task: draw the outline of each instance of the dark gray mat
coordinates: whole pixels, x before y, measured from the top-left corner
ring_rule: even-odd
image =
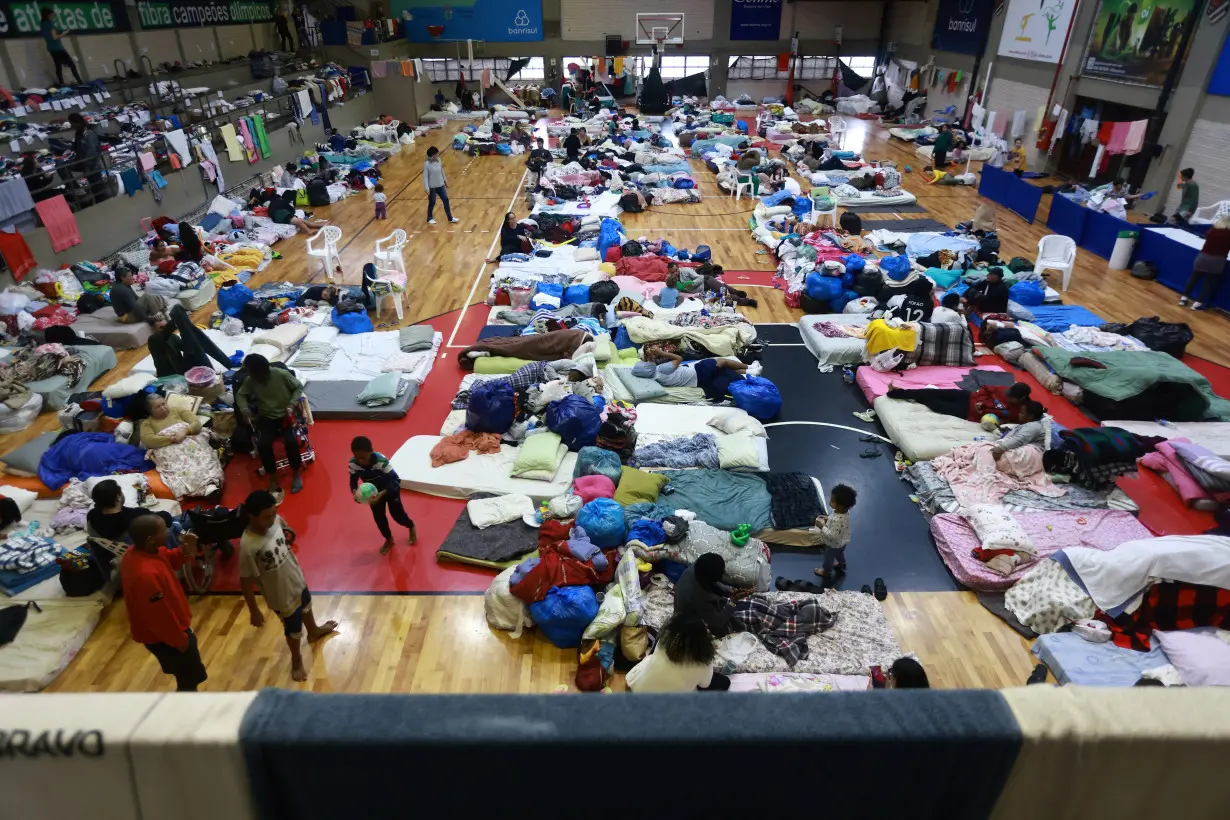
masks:
[[[403,418],[414,403],[421,385],[413,380],[405,393],[391,404],[380,407],[369,407],[358,403],[356,397],[363,391],[368,381],[312,381],[305,383],[304,393],[308,400],[315,420],[394,420]]]
[[[802,344],[802,340],[798,326],[794,324],[756,324],[757,339],[770,345],[779,344]]]
[[[468,514],[468,508],[463,508],[454,526],[437,551],[437,561],[454,561],[485,566],[513,561],[537,549],[538,530],[519,520],[503,524],[497,524],[481,530],[474,526]],[[475,499],[492,497],[491,494],[480,493],[471,497]]]
[[[979,592],[975,594],[979,603],[990,612],[1001,619],[1020,635],[1028,639],[1038,638],[1038,634],[1029,627],[1021,623],[1006,607],[1004,603],[1005,596],[1003,592]]]
[[[877,214],[927,214],[927,209],[915,202],[910,202],[903,205],[881,205],[874,202],[870,202],[865,205],[842,205],[846,210]]]
[[[861,223],[864,230],[872,231],[877,230],[887,230],[900,233],[922,232],[926,231],[945,232],[952,230],[952,228],[939,221],[931,219],[883,220],[872,220],[862,219]]]

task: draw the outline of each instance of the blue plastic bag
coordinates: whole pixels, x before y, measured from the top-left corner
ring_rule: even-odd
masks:
[[[673,187],[677,189],[691,189],[695,187],[695,183],[694,180],[688,177],[681,177],[674,180]]]
[[[600,259],[605,260],[607,249],[613,246],[617,247],[622,245],[621,224],[616,220],[608,217],[602,219],[597,247]]]
[[[682,248],[677,251],[677,258],[681,261],[688,261],[690,258],[690,253],[686,248]]]
[[[635,346],[631,340],[627,330],[622,324],[617,329],[616,334],[614,339],[614,343],[617,349],[627,349]]]
[[[1040,283],[1032,281],[1021,281],[1011,286],[1009,290],[1009,298],[1021,305],[1029,307],[1042,305],[1045,298],[1045,289]]]
[[[830,310],[834,313],[841,313],[849,301],[859,298],[858,294],[851,290],[846,289],[841,294],[830,301]]]
[[[574,471],[573,478],[589,475],[602,475],[610,478],[613,483],[617,485],[622,474],[622,464],[619,457],[615,452],[594,446],[588,446],[579,449]]]
[[[589,285],[581,284],[575,284],[567,287],[564,291],[562,305],[579,304],[584,304],[590,302],[590,289]]]
[[[856,275],[847,268],[846,272],[842,273],[840,277],[842,287],[848,290],[854,287],[856,280]]]
[[[847,272],[856,276],[865,269],[866,262],[864,258],[858,254],[848,254],[841,257],[840,261],[845,265]]]
[[[708,245],[699,245],[692,254],[692,259],[698,261],[709,261],[712,256],[712,251]]]
[[[507,156],[512,154],[511,146],[506,143],[500,143],[496,145],[496,150],[498,154]]]
[[[660,523],[651,519],[643,518],[634,522],[627,535],[627,541],[637,540],[649,547],[656,546],[665,543],[666,537],[664,529]]]
[[[748,376],[744,379],[732,382],[729,391],[736,405],[755,418],[761,421],[767,421],[777,416],[782,406],[782,400],[779,391],[772,382],[762,377]]]
[[[585,629],[598,613],[599,605],[593,590],[587,586],[570,585],[563,587],[552,587],[545,598],[528,606],[528,613],[545,637],[558,648],[575,648],[579,646]]]
[[[886,277],[895,281],[900,281],[906,278],[911,270],[911,264],[909,258],[903,255],[885,257],[880,260],[880,268]]]
[[[659,254],[663,256],[672,257],[676,255],[677,251],[673,245],[662,239]]]
[[[255,299],[255,293],[242,283],[237,282],[229,286],[219,288],[217,294],[219,309],[228,316],[237,316],[245,304]]]
[[[360,334],[374,331],[374,326],[367,312],[357,312],[339,313],[335,307],[331,315],[331,321],[341,334]]]
[[[810,214],[813,208],[812,202],[808,197],[796,195],[792,204],[792,213],[801,219]]]
[[[583,528],[593,544],[603,548],[621,547],[625,542],[626,525],[623,508],[620,504],[608,498],[597,498],[585,504],[578,512],[575,521],[576,525]]]
[[[562,399],[551,402],[548,406],[545,416],[546,425],[549,430],[559,435],[568,449],[575,452],[586,446],[594,446],[601,423],[600,412],[589,400],[576,395],[568,395]]]
[[[514,389],[508,381],[501,379],[481,381],[471,390],[465,425],[467,429],[474,432],[503,434],[508,431],[514,419],[515,413]]]
[[[827,276],[814,271],[806,276],[805,283],[805,291],[808,297],[820,301],[829,301],[839,296],[843,289],[843,284],[840,278]]]
[[[531,311],[546,308],[551,310],[563,305],[564,286],[560,284],[541,282],[537,286],[536,291],[530,302]],[[554,304],[540,300],[540,296],[545,296],[554,297],[559,300],[558,304]]]

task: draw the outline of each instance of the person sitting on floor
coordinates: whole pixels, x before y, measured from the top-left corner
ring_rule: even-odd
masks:
[[[913,658],[903,657],[895,661],[891,666],[886,675],[886,688],[911,688],[930,689],[929,681],[925,671],[921,664]]]
[[[175,259],[176,254],[180,251],[180,246],[176,245],[169,245],[162,238],[154,241],[149,258],[149,264],[156,267],[162,262]]]
[[[500,254],[494,259],[485,260],[487,264],[497,264],[501,256],[512,254],[529,253],[533,249],[529,237],[529,227],[520,224],[514,211],[508,211],[505,216],[500,232]]]
[[[157,294],[145,294],[138,297],[133,287],[135,270],[127,265],[121,265],[117,271],[116,281],[109,290],[111,304],[118,320],[122,323],[136,323],[148,320],[150,316],[165,313],[167,309],[167,303],[164,297]]]
[[[1009,288],[1003,280],[1003,273],[1002,268],[992,267],[987,270],[986,278],[981,282],[971,285],[962,298],[962,303],[967,309],[972,308],[980,313],[1007,313],[1009,297]]]
[[[210,358],[229,370],[232,366],[229,357],[199,328],[194,324],[182,305],[176,304],[166,313],[151,314],[149,321],[154,330],[148,341],[148,347],[155,366],[157,376],[183,375],[196,366],[210,366]]]
[[[1044,422],[1045,407],[1037,401],[1028,400],[1020,404],[1017,417],[1020,423],[995,444],[992,453],[997,458],[1007,451],[1030,445],[1037,446],[1045,450],[1050,435]]]
[[[131,522],[142,515],[159,515],[169,525],[173,522],[170,514],[164,511],[153,511],[138,507],[125,506],[123,491],[115,479],[106,479],[97,483],[91,492],[91,498],[94,506],[87,512],[86,527],[87,543],[95,563],[108,579],[116,556],[133,544],[129,533]]]
[[[729,689],[730,678],[713,670],[713,663],[716,657],[714,639],[702,618],[693,614],[676,614],[662,627],[654,651],[634,666],[626,675],[626,683],[633,693],[663,693],[705,691],[724,691]]]
[[[707,626],[710,634],[716,641],[729,633],[734,600],[738,595],[735,590],[722,582],[725,571],[725,562],[721,555],[714,553],[704,553],[683,572],[675,586],[674,615],[698,617]]]
[[[949,323],[960,324],[965,323],[966,319],[960,312],[960,297],[957,293],[949,292],[944,295],[939,306],[933,309],[931,320],[931,324],[945,324]]]
[[[748,371],[749,366],[735,359],[707,358],[692,362],[684,362],[681,356],[648,346],[642,350],[647,359],[634,365],[632,371],[634,375],[655,380],[664,387],[700,387],[710,401],[721,401],[728,397],[730,384],[744,378]]]

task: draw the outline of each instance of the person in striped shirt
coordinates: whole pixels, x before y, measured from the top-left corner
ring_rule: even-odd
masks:
[[[415,524],[404,509],[401,498],[400,478],[385,455],[374,451],[371,440],[361,435],[352,440],[352,458],[349,463],[349,476],[350,488],[356,502],[369,505],[378,528],[385,539],[380,551],[382,555],[388,554],[394,543],[386,512],[392,515],[395,522],[409,530],[408,544],[413,545],[417,540]],[[370,483],[376,487],[377,492],[365,500],[359,493],[360,483]]]

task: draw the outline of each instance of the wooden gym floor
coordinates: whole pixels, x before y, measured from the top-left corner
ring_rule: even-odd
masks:
[[[316,618],[340,620],[340,632],[304,652],[310,676],[306,684],[293,683],[278,619],[268,617],[262,629],[251,628],[241,596],[207,595],[193,599],[194,624],[209,674],[206,691],[249,690],[270,686],[350,693],[539,693],[571,688],[577,652],[557,649],[531,632],[518,641],[486,626],[481,595],[316,595]],[[524,215],[523,162],[511,157],[469,157],[448,148],[457,123],[432,132],[382,166],[389,220],[375,222],[370,199],[360,194],[317,212],[343,229],[343,282],[356,284],[375,240],[402,226],[410,235],[406,325],[481,302],[486,292],[486,259],[493,249],[502,216],[510,208]],[[936,688],[999,688],[1020,685],[1034,665],[1026,642],[981,607],[970,592],[891,593],[884,607],[903,650],[918,654]],[[747,222],[756,200],[724,197],[707,168],[693,160],[703,200],[700,204],[666,206],[620,217],[630,236],[663,237],[678,247],[711,246],[714,260],[729,270],[772,270],[775,264],[747,235]],[[1112,321],[1153,315],[1190,324],[1197,335],[1188,352],[1230,366],[1230,327],[1222,315],[1178,309],[1176,294],[1159,285],[1107,270],[1105,261],[1081,250],[1066,301],[1081,304]],[[107,609],[94,635],[49,691],[163,691],[174,687],[145,649],[130,639],[124,604],[118,600]],[[915,169],[904,184],[929,212],[903,218],[933,218],[951,226],[970,217],[980,199],[973,188],[924,185],[912,146],[888,138],[886,130],[855,120],[844,145],[873,159],[887,159]],[[427,226],[421,164],[429,144],[442,150],[456,224],[449,224],[437,203],[437,225]],[[275,247],[284,257],[253,278],[253,288],[266,281],[322,281],[323,271],[309,269],[301,235]],[[1046,199],[1041,217],[1033,226],[1000,208],[999,227],[1003,255],[1033,258],[1045,228]],[[795,322],[802,313],[787,307],[779,290],[752,288],[761,305],[744,310],[754,322]],[[56,425],[55,414],[45,414],[27,431],[0,437],[1,453]],[[119,366],[96,383],[96,388],[117,381],[146,351],[119,351]],[[194,316],[203,323],[216,307],[212,303]],[[382,320],[395,319],[387,307]],[[864,219],[894,219],[889,214]],[[621,676],[612,688],[623,689]]]

